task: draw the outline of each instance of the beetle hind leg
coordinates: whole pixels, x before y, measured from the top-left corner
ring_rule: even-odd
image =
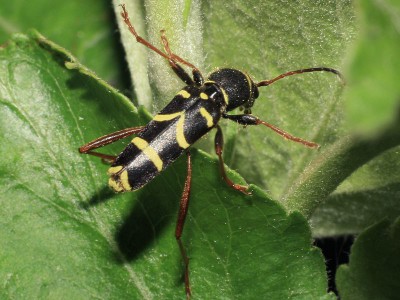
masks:
[[[185,288],[187,299],[189,299],[191,294],[189,276],[189,259],[181,239],[183,229],[188,210],[190,195],[191,188],[192,170],[191,155],[188,149],[187,154],[187,174],[185,182],[184,188],[180,202],[179,209],[178,218],[176,226],[175,235],[180,251],[181,255],[183,259],[185,270],[184,269]]]

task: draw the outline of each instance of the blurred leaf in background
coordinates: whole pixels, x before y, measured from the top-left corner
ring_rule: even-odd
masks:
[[[348,88],[345,93],[346,99],[346,126],[351,133],[350,142],[362,139],[369,140],[358,152],[357,159],[370,156],[347,180],[343,182],[315,213],[312,220],[314,231],[317,236],[345,234],[357,234],[365,228],[386,217],[393,221],[399,216],[400,207],[399,188],[400,179],[398,171],[400,167],[399,130],[399,110],[400,88],[398,80],[397,70],[400,66],[400,59],[398,55],[400,38],[398,23],[400,16],[400,5],[395,1],[360,1],[358,6],[359,34],[352,52],[348,55],[352,62],[348,67]]]
[[[72,52],[81,62],[94,71],[102,78],[123,91],[127,91],[131,88],[130,78],[124,58],[124,51],[121,44],[111,3],[107,0],[69,1],[56,1],[42,0],[28,1],[24,0],[8,1],[1,0],[0,17],[0,44],[5,44],[12,33],[25,32],[29,29],[34,28],[38,30],[47,37]]]
[[[108,298],[181,298],[184,294],[181,278],[180,257],[174,238],[176,211],[184,180],[185,163],[182,159],[146,187],[134,193],[115,195],[106,186],[105,174],[107,166],[91,157],[80,155],[76,149],[86,141],[120,126],[144,124],[149,117],[143,111],[139,111],[124,97],[81,65],[63,49],[34,32],[29,35],[16,35],[1,52],[0,64],[6,72],[1,73],[0,81],[7,84],[2,85],[1,126],[8,143],[1,143],[1,152],[8,155],[1,162],[2,213],[0,236],[2,241],[1,278],[3,285],[1,298],[63,298],[67,299]],[[192,203],[184,237],[191,256],[193,294],[206,298],[242,297],[253,298],[261,294],[287,299],[293,292],[307,298],[326,299],[326,276],[321,254],[310,245],[311,233],[303,216],[298,213],[287,215],[286,210],[254,186],[253,196],[247,198],[223,184],[218,173],[216,160],[194,150]],[[111,153],[115,153],[117,144],[106,148]],[[230,172],[236,182],[243,179]],[[255,280],[253,271],[260,275]]]

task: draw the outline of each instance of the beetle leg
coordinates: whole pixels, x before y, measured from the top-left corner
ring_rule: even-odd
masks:
[[[248,190],[248,186],[244,186],[242,185],[236,184],[228,178],[227,173],[226,175],[225,167],[222,155],[223,149],[223,142],[224,144],[223,138],[223,134],[221,129],[218,125],[216,126],[217,132],[215,136],[215,150],[217,155],[219,159],[219,165],[221,174],[225,182],[231,187],[236,190],[240,191],[245,194],[247,195],[251,194]]]
[[[188,85],[193,85],[194,83],[193,79],[189,76],[189,74],[177,63],[179,62],[183,62],[181,63],[188,65],[195,73],[194,69],[198,72],[199,72],[197,68],[193,65],[185,61],[171,51],[168,40],[165,34],[165,30],[161,30],[161,40],[163,44],[165,51],[169,57],[168,61],[169,61],[170,66],[177,76]]]
[[[190,195],[191,186],[192,172],[191,155],[189,149],[187,152],[187,174],[183,191],[182,196],[180,201],[178,217],[177,221],[176,226],[175,236],[184,262],[185,268],[184,279],[185,277],[185,288],[187,297],[189,300],[191,293],[190,289],[189,274],[189,259],[187,255],[181,239],[183,229],[188,210]]]
[[[129,30],[136,39],[137,42],[142,44],[153,51],[167,59],[169,59],[169,56],[164,53],[164,52],[157,48],[152,44],[137,34],[137,33],[130,21],[130,20],[127,10],[126,12],[125,4],[121,4],[122,10],[121,15],[123,19]]]
[[[312,148],[318,148],[319,146],[317,143],[305,140],[294,136],[275,126],[267,122],[261,120],[257,117],[249,114],[235,115],[229,115],[225,114],[221,117],[237,122],[238,124],[245,125],[263,125],[271,129],[286,139],[299,143],[303,144],[305,146]]]
[[[200,82],[198,78],[202,78],[199,70],[195,66],[174,53],[170,49],[164,30],[161,30],[161,39],[166,53],[156,47],[148,41],[138,35],[135,29],[131,23],[129,16],[124,4],[121,4],[122,10],[121,15],[125,23],[130,31],[137,41],[158,54],[167,59],[172,69],[182,81],[189,85]],[[192,69],[194,80],[187,74],[179,64],[180,63],[187,66]]]
[[[98,138],[80,147],[79,150],[80,153],[89,154],[94,156],[99,157],[106,161],[111,163],[115,160],[116,156],[109,155],[96,152],[92,151],[93,150],[115,142],[119,140],[134,134],[141,132],[144,128],[144,126],[137,127],[127,128]]]
[[[165,30],[161,30],[161,39],[164,46],[165,51],[168,55],[170,57],[169,62],[170,65],[173,70],[187,85],[195,84],[199,86],[203,85],[204,79],[201,73],[198,69],[198,68],[184,60],[172,52],[169,46],[169,43],[167,38],[165,34]],[[189,76],[177,62],[180,62],[188,66],[192,69],[193,79]]]

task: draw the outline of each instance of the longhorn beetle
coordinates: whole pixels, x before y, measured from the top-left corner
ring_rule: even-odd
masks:
[[[226,68],[217,69],[205,79],[199,70],[192,64],[177,55],[171,51],[164,30],[161,31],[161,39],[165,52],[138,35],[130,21],[125,5],[121,5],[122,9],[121,15],[128,28],[137,41],[166,59],[174,72],[186,85],[182,90],[177,93],[170,103],[155,116],[147,125],[138,127],[128,128],[103,136],[79,148],[80,153],[90,154],[111,162],[111,166],[108,170],[109,180],[109,186],[116,192],[134,191],[144,186],[179,157],[185,151],[187,155],[187,174],[180,203],[175,235],[184,263],[185,290],[188,299],[191,293],[189,282],[189,259],[181,240],[183,228],[188,209],[192,175],[192,165],[189,147],[212,129],[216,128],[215,143],[215,150],[219,160],[219,167],[223,180],[232,188],[246,194],[251,194],[246,186],[236,184],[229,179],[225,171],[222,154],[223,150],[223,134],[218,123],[221,118],[228,119],[243,125],[263,125],[268,127],[285,138],[315,149],[319,145],[294,136],[262,120],[251,114],[251,108],[259,95],[258,87],[267,86],[285,77],[301,73],[323,71],[333,73],[341,77],[340,72],[334,69],[325,67],[319,67],[296,70],[284,73],[270,80],[266,80],[256,83],[245,73],[236,69]],[[134,134],[137,135],[117,157],[92,151],[93,150]],[[244,109],[244,114],[229,115],[228,112],[240,107]],[[182,68],[181,64],[191,69],[193,78]]]

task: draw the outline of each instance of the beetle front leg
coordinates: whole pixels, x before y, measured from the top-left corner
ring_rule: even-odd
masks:
[[[271,129],[286,139],[299,143],[311,148],[318,148],[319,146],[317,143],[305,140],[294,136],[275,126],[265,121],[260,120],[258,117],[249,114],[235,115],[229,115],[225,114],[221,117],[237,122],[238,124],[245,125],[263,125]]]
[[[168,41],[165,35],[165,31],[161,29],[161,39],[164,47],[165,53],[161,50],[139,35],[136,31],[134,27],[131,23],[129,16],[124,4],[121,4],[122,10],[121,15],[130,32],[135,38],[137,42],[142,44],[166,59],[167,59],[172,69],[182,81],[183,81],[188,85],[194,84],[201,85],[203,82],[203,78],[198,68],[184,59],[172,52],[170,49]],[[180,63],[187,66],[192,69],[193,79],[189,76],[186,72],[179,64]]]
[[[161,30],[161,39],[164,46],[165,51],[169,57],[169,63],[171,67],[178,77],[187,84],[190,85],[195,84],[199,86],[203,85],[204,79],[200,71],[192,64],[183,59],[171,51],[167,38],[165,34],[165,30]],[[186,65],[192,69],[193,79],[189,76],[185,70],[178,64],[178,62],[182,63]]]
[[[221,129],[218,125],[216,126],[217,132],[215,136],[215,150],[219,160],[220,173],[224,180],[228,185],[234,189],[239,191],[247,195],[251,194],[251,192],[248,192],[248,186],[244,186],[242,185],[236,184],[231,180],[229,178],[226,173],[225,167],[222,155],[223,149],[223,134]]]

